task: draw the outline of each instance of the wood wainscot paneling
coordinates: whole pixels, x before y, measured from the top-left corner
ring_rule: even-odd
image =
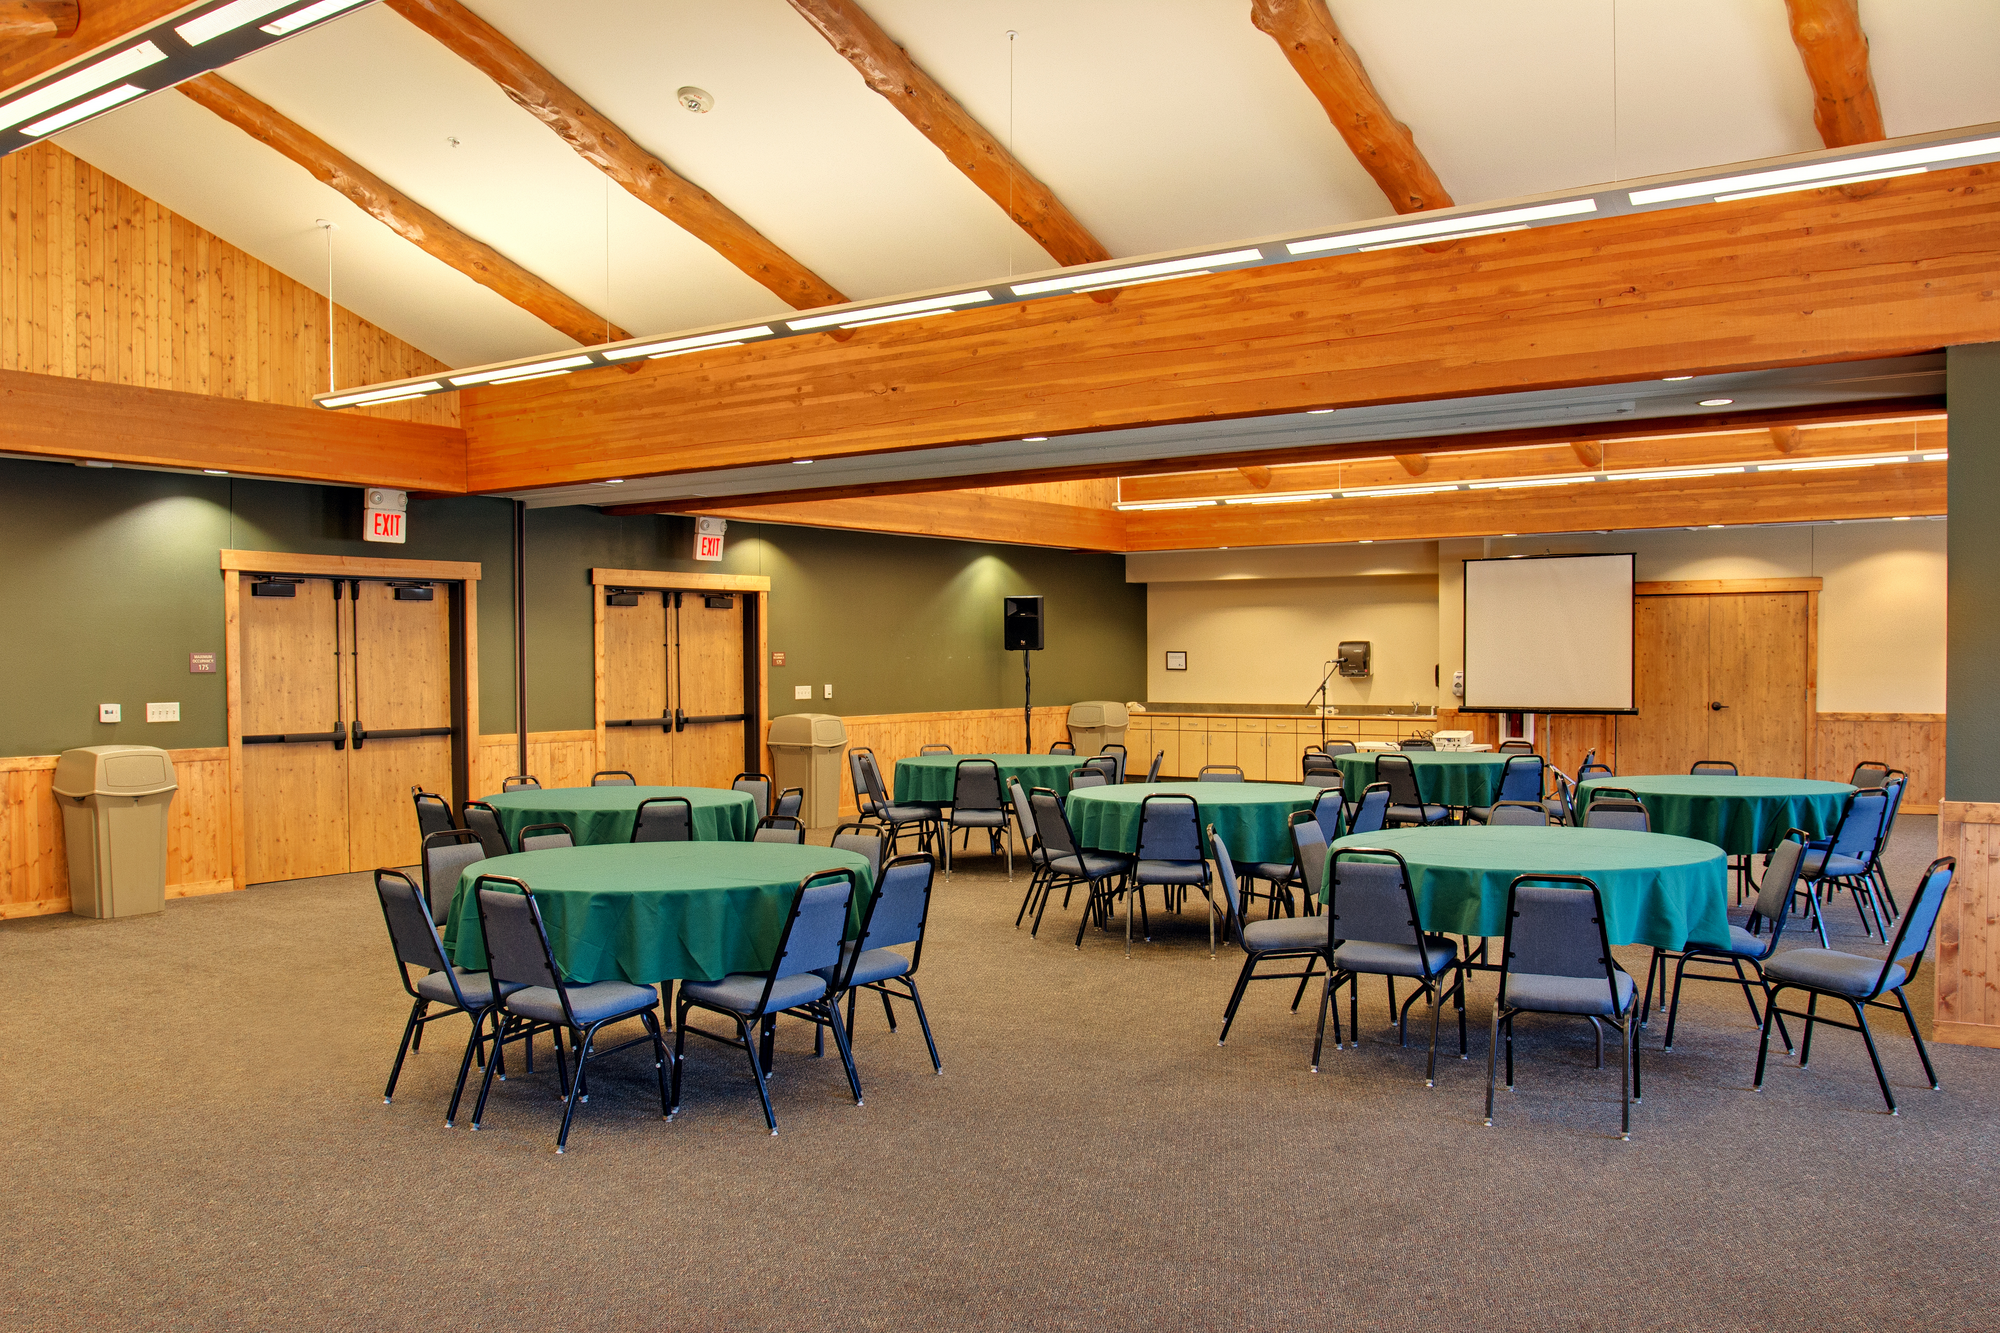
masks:
[[[2000,914],[2000,803],[1944,801],[1939,806],[1938,855],[1957,858],[1954,881],[1946,896],[1937,928],[1935,1026],[1934,1041],[2000,1048],[2000,928],[1993,923]]]
[[[589,729],[528,733],[529,772],[546,788],[589,786],[594,773],[598,771],[596,730]],[[500,791],[503,779],[516,773],[517,743],[515,733],[481,735],[479,739],[470,787],[473,800]]]
[[[1936,814],[1943,798],[1945,769],[1946,715],[1942,713],[1821,713],[1816,716],[1817,744],[1813,778],[1846,782],[1856,765],[1865,760],[1879,761],[1908,772],[1909,781],[1901,810],[1913,814]]]
[[[1586,757],[1594,753],[1596,761],[1617,767],[1617,716],[1601,714],[1534,714],[1535,750],[1550,764],[1574,778]],[[1436,725],[1437,730],[1472,730],[1475,743],[1499,746],[1499,719],[1497,714],[1440,709]]]
[[[925,744],[946,744],[959,754],[1022,753],[1024,722],[1023,710],[1016,708],[991,709],[843,717],[850,748],[871,748],[893,796],[894,769],[897,759],[915,757]],[[1044,754],[1055,741],[1068,739],[1068,705],[1035,706],[1032,720],[1033,752]],[[849,775],[843,760],[840,812],[844,820],[858,815]],[[776,771],[767,744],[765,773]]]
[[[0,918],[67,913],[70,904],[61,810],[51,790],[57,755],[0,759]],[[169,899],[232,891],[229,753],[226,747],[170,750],[178,787],[169,811],[166,892]]]

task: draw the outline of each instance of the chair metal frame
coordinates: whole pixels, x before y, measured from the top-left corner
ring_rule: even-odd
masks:
[[[545,830],[559,830],[563,836],[569,839],[567,846],[572,847],[576,846],[573,832],[566,823],[559,821],[552,821],[523,827],[516,839],[516,851],[524,853],[530,850],[527,845],[527,840],[532,836],[546,836]],[[559,850],[564,844],[558,844],[550,847],[539,847],[531,850]]]
[[[1121,881],[1130,869],[1130,858],[1100,853],[1085,853],[1077,843],[1060,796],[1050,788],[1033,788],[1029,793],[1029,804],[1037,838],[1047,862],[1030,937],[1037,936],[1043,916],[1057,886],[1065,888],[1064,909],[1068,906],[1073,888],[1080,883],[1087,885],[1088,896],[1080,923],[1075,947],[1080,948],[1084,930],[1102,896],[1108,904],[1116,895],[1107,889],[1101,896],[1099,886],[1106,881]],[[1096,875],[1090,874],[1087,855],[1097,855],[1114,866]],[[1063,846],[1057,847],[1050,836],[1059,830]],[[1076,868],[1071,871],[1058,863],[1067,858]],[[1053,815],[1053,822],[1045,822],[1044,811]]]
[[[1744,926],[1755,937],[1767,923],[1771,929],[1761,953],[1753,955],[1691,943],[1676,955],[1655,947],[1647,981],[1646,1000],[1650,1002],[1654,970],[1659,970],[1663,1002],[1665,998],[1665,961],[1676,957],[1673,991],[1663,1051],[1672,1052],[1683,980],[1733,982],[1740,987],[1751,1012],[1752,1026],[1761,1028],[1764,1019],[1751,990],[1751,977],[1745,975],[1743,967],[1747,962],[1768,1006],[1772,991],[1761,966],[1775,954],[1790,915],[1790,904],[1799,884],[1810,837],[1804,829],[1790,828],[1766,856],[1764,879],[1757,902]],[[1768,917],[1760,911],[1766,894],[1775,894],[1780,886],[1772,884],[1772,874],[1781,875],[1782,896],[1777,898],[1778,911]],[[1797,846],[1789,872],[1773,869],[1771,861],[1786,846]],[[1793,1044],[1781,1016],[1777,1023],[1787,1054],[1793,1053]],[[1717,969],[1713,971],[1688,971],[1691,965]],[[1718,970],[1726,963],[1732,970],[1727,973]],[[1648,1015],[1642,1007],[1642,1026]]]
[[[1018,929],[1048,874],[1048,857],[1034,825],[1034,816],[1027,791],[1016,775],[1007,780],[1009,804],[1022,841],[1031,870],[1030,878],[1014,925]]]
[[[1407,1047],[1407,1011],[1421,996],[1430,998],[1432,1030],[1425,1086],[1435,1087],[1436,1055],[1443,1001],[1454,998],[1460,1032],[1461,1060],[1469,1058],[1465,1006],[1465,960],[1457,944],[1440,934],[1424,930],[1407,862],[1401,854],[1386,848],[1341,847],[1333,850],[1328,859],[1328,928],[1331,945],[1331,967],[1323,989],[1320,1018],[1312,1060],[1314,1072],[1318,1072],[1328,1008],[1335,1010],[1336,1050],[1343,1049],[1337,1013],[1337,991],[1344,982],[1350,990],[1350,1028],[1359,1050],[1358,996],[1360,972],[1340,965],[1339,948],[1350,940],[1339,935],[1340,866],[1343,860],[1376,859],[1361,864],[1381,864],[1381,858],[1392,859],[1397,868],[1409,915],[1408,919],[1413,941],[1352,941],[1405,946],[1416,950],[1422,972],[1414,979],[1420,988],[1398,1007],[1394,987],[1395,974],[1381,973],[1387,985],[1390,1010],[1397,1020],[1400,1046]],[[1442,943],[1452,947],[1451,987],[1443,986],[1445,971],[1431,972],[1427,946]]]
[[[781,840],[774,838],[768,838],[761,836],[768,831],[788,830],[796,833],[796,838],[790,841],[796,845],[804,845],[806,832],[802,820],[795,816],[770,815],[760,820],[752,834],[751,841],[777,844]]]
[[[896,858],[883,867],[876,881],[880,887],[897,867],[922,863],[932,871],[924,886],[924,902],[914,941],[892,941],[887,947],[908,942],[914,945],[908,969],[898,976],[881,981],[853,983],[852,977],[858,965],[860,955],[868,951],[869,928],[881,896],[879,891],[872,897],[868,910],[868,920],[857,935],[853,950],[854,958],[847,966],[848,983],[839,994],[829,994],[830,1002],[837,1005],[843,995],[847,1002],[847,1026],[851,1042],[854,1029],[857,992],[870,989],[880,996],[891,1034],[899,1030],[892,1000],[905,1000],[913,1004],[936,1074],[942,1074],[942,1064],[915,978],[920,966],[928,920],[928,911],[935,891],[935,861],[927,854],[915,854]],[[892,982],[902,982],[903,991],[888,989]]]
[[[863,820],[871,818],[888,828],[890,856],[898,854],[904,829],[915,828],[920,853],[933,851],[933,837],[939,830],[940,812],[936,806],[923,803],[897,804],[891,801],[878,763],[871,749],[857,747],[849,751],[851,761],[858,762],[861,776],[867,785],[870,805],[862,814]],[[892,810],[901,814],[892,817]]]
[[[1224,892],[1224,938],[1233,924],[1238,944],[1246,955],[1225,1010],[1224,1021],[1216,1044],[1224,1046],[1247,988],[1252,981],[1273,980],[1295,980],[1299,982],[1291,1008],[1295,1013],[1312,976],[1319,975],[1318,967],[1323,964],[1329,976],[1332,970],[1331,938],[1324,938],[1312,948],[1283,945],[1253,951],[1244,934],[1246,924],[1240,906],[1234,862],[1213,824],[1207,825],[1207,836]],[[1257,973],[1259,963],[1304,961],[1303,972]],[[1294,818],[1316,823],[1309,812],[1295,812]]]
[[[1164,750],[1157,751],[1149,767],[1147,776],[1145,780],[1147,784],[1154,784],[1158,782],[1161,768],[1164,758]]]
[[[594,773],[591,780],[591,787],[606,786],[637,786],[636,777],[628,770],[602,770]]]
[[[689,798],[676,796],[646,798],[635,807],[633,829],[629,841],[634,843],[645,842],[656,842],[695,841],[695,833],[692,802]],[[684,820],[685,837],[640,837],[647,824],[647,813],[649,808],[658,807],[670,808],[676,806],[681,807],[681,816]]]
[[[952,832],[965,831],[968,851],[970,846],[970,834],[975,829],[984,829],[989,835],[989,854],[997,854],[1004,848],[1008,878],[1013,876],[1011,839],[1007,837],[1006,795],[997,760],[966,758],[958,761],[954,767],[953,797],[949,815],[943,820],[944,864],[947,878],[953,873]],[[975,778],[989,770],[996,804],[990,806],[966,804],[961,801],[969,777]],[[1000,823],[960,823],[960,813],[987,816],[1000,816]]]
[[[519,790],[541,790],[539,779],[532,775],[511,775],[503,778],[502,789],[502,794],[507,794]]]
[[[1379,782],[1388,784],[1391,793],[1390,810],[1413,809],[1417,812],[1416,826],[1422,827],[1448,822],[1450,818],[1450,807],[1424,800],[1414,764],[1404,755],[1386,751],[1376,756],[1376,776]],[[1399,799],[1398,781],[1399,776],[1409,783],[1408,792],[1415,798],[1412,802]],[[1433,810],[1439,811],[1439,817],[1433,820],[1429,814]]]
[[[489,857],[509,855],[513,849],[508,846],[504,826],[497,809],[485,801],[466,801],[461,808],[461,814],[466,828],[474,832],[486,848]],[[491,818],[492,828],[489,832],[476,827],[473,814],[475,810],[481,812],[481,818]]]

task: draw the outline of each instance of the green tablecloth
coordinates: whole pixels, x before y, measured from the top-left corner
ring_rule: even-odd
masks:
[[[856,916],[874,887],[865,857],[824,847],[762,843],[676,842],[588,846],[517,854],[478,861],[463,871],[446,921],[445,944],[458,966],[484,968],[486,957],[472,885],[481,874],[506,875],[527,882],[540,905],[558,966],[574,981],[623,980],[646,985],[672,979],[717,980],[731,973],[767,967],[797,886],[809,874],[832,867],[856,870],[864,892],[856,897]]]
[[[948,754],[899,759],[894,766],[894,801],[948,805],[953,797],[957,763],[967,759],[990,760],[998,765],[1003,798],[1009,778],[1018,777],[1025,789],[1048,788],[1066,796],[1071,773],[1085,761],[1084,756],[1031,754]]]
[[[1789,827],[1800,827],[1816,838],[1831,834],[1854,788],[1846,783],[1801,779],[1746,776],[1644,775],[1593,779],[1580,785],[1584,792],[1599,786],[1632,790],[1647,809],[1653,830],[1710,842],[1737,856],[1768,851]],[[1579,805],[1587,805],[1587,796],[1580,794]]]
[[[1680,949],[1690,942],[1727,945],[1727,859],[1715,845],[1666,834],[1561,827],[1473,826],[1399,830],[1347,836],[1332,847],[1382,847],[1401,853],[1409,866],[1423,924],[1427,930],[1471,936],[1502,936],[1509,885],[1520,874],[1575,874],[1590,877],[1603,894],[1610,942]]]
[[[1130,854],[1136,852],[1141,802],[1149,795],[1180,794],[1195,797],[1204,834],[1212,823],[1235,861],[1290,862],[1295,854],[1287,823],[1292,812],[1310,809],[1322,789],[1302,785],[1253,782],[1201,782],[1177,784],[1132,784],[1116,787],[1086,788],[1070,795],[1065,808],[1073,832],[1083,847]]]
[[[1421,795],[1426,803],[1454,806],[1488,806],[1495,803],[1505,763],[1510,755],[1486,752],[1418,751],[1400,752],[1412,762]],[[1349,800],[1357,800],[1366,786],[1376,781],[1376,753],[1361,752],[1334,756],[1343,780],[1343,790]]]
[[[695,839],[702,841],[748,841],[757,824],[755,801],[747,792],[701,787],[631,786],[597,786],[524,790],[481,798],[495,807],[509,843],[516,846],[521,829],[539,823],[560,822],[567,825],[578,845],[630,842],[638,805],[647,799],[666,796],[684,797],[691,803]]]

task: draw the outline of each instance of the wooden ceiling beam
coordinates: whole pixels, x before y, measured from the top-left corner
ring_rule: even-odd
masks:
[[[78,0],[0,0],[0,40],[35,38],[66,38],[74,36],[79,26],[80,15]]]
[[[1604,456],[1604,446],[1601,441],[1592,440],[1588,441],[1573,441],[1570,446],[1578,462],[1588,468],[1596,468],[1602,464]]]
[[[1430,461],[1427,455],[1419,453],[1401,453],[1394,456],[1395,460],[1410,477],[1421,476],[1428,470]]]
[[[889,102],[1063,267],[1109,260],[1113,256],[1062,203],[1047,185],[1034,176],[947,91],[922,69],[854,0],[790,0],[791,5],[859,72],[866,85]]]
[[[1814,94],[1814,123],[1826,147],[1836,148],[1881,141],[1887,135],[1872,75],[1867,37],[1861,26],[1857,0],[1786,0],[1791,33],[1803,60]]]
[[[713,503],[687,512],[746,521],[905,534],[1070,549],[1116,552],[1124,549],[1126,515],[1116,510],[962,491],[945,494],[898,496],[756,506],[717,506]]]
[[[1323,0],[1251,0],[1252,23],[1276,41],[1362,167],[1372,176],[1398,214],[1453,206],[1454,201],[1416,143],[1412,132],[1390,112],[1351,45],[1344,39]]]
[[[632,336],[560,290],[408,197],[343,153],[220,76],[210,72],[178,85],[178,92],[296,163],[428,254],[484,286],[585,346]]]
[[[708,246],[797,310],[845,303],[849,298],[774,243],[707,191],[672,170],[490,24],[454,0],[387,0],[387,6],[495,82],[509,98],[544,124],[576,152],[641,201]]]

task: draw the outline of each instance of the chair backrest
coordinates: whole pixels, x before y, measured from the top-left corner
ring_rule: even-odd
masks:
[[[864,815],[870,814],[873,806],[872,796],[866,776],[864,757],[870,753],[866,747],[851,747],[847,752],[848,765],[858,812]]]
[[[1588,794],[1582,824],[1584,828],[1650,832],[1650,819],[1646,808],[1634,793],[1624,789],[1593,787]]]
[[[526,826],[522,829],[518,839],[518,850],[524,852],[573,847],[575,843],[571,831],[564,822],[549,822]]]
[[[448,802],[438,795],[413,788],[413,800],[419,824],[420,839],[426,838],[435,833],[454,829],[455,825]]]
[[[1376,757],[1376,778],[1388,785],[1393,804],[1404,806],[1420,806],[1422,801],[1413,763],[1407,757],[1392,753],[1383,753]]]
[[[1830,855],[1859,858],[1865,862],[1872,858],[1887,815],[1890,797],[1886,789],[1874,788],[1854,792],[1848,799],[1840,821],[1830,842]]]
[[[884,948],[907,944],[917,945],[919,959],[934,879],[934,863],[929,855],[911,855],[897,858],[881,871],[866,934],[859,945],[860,949]]]
[[[805,793],[803,787],[796,787],[781,790],[777,796],[771,813],[775,815],[797,817],[801,815]]]
[[[888,792],[881,770],[872,750],[863,749],[859,752],[861,769],[872,805],[878,812],[888,807],[890,803]]]
[[[1366,787],[1362,794],[1349,827],[1350,834],[1380,832],[1385,827],[1388,809],[1392,802],[1391,789],[1387,783],[1377,782]]]
[[[1107,756],[1115,760],[1115,770],[1112,775],[1112,780],[1115,785],[1124,783],[1128,759],[1127,748],[1121,743],[1108,743],[1101,746],[1099,758]]]
[[[747,793],[753,797],[756,817],[761,819],[774,812],[772,805],[773,783],[767,776],[755,772],[743,772],[732,778],[732,790]]]
[[[1343,788],[1342,775],[1337,773],[1313,772],[1303,774],[1300,785],[1311,786],[1338,792]]]
[[[1072,792],[1085,788],[1109,785],[1107,777],[1102,770],[1092,766],[1086,765],[1080,767],[1072,773],[1070,780],[1070,788]]]
[[[996,811],[1004,808],[999,766],[994,760],[963,759],[955,765],[952,805],[953,811]]]
[[[1549,765],[1548,770],[1552,777],[1554,797],[1561,809],[1561,818],[1573,823],[1576,817],[1575,801],[1576,797],[1574,783],[1568,774],[1553,765]]]
[[[928,744],[920,746],[919,755],[922,756],[955,753],[950,745],[943,744]]]
[[[1540,756],[1529,753],[1511,755],[1504,763],[1499,791],[1499,799],[1504,802],[1539,802],[1542,798],[1544,786],[1544,762]]]
[[[1026,790],[1017,777],[1010,777],[1008,781],[1009,794],[1015,818],[1024,846],[1032,848],[1036,845],[1036,829],[1033,811]]]
[[[1575,779],[1578,785],[1596,776],[1615,776],[1612,766],[1596,762],[1594,749],[1587,753],[1579,768]]]
[[[483,841],[472,830],[450,829],[427,836],[422,842],[422,875],[432,921],[440,926],[444,923],[464,867],[488,857]]]
[[[1244,770],[1238,765],[1205,765],[1198,771],[1197,780],[1205,782],[1245,782]]]
[[[848,927],[851,901],[858,887],[853,871],[843,868],[818,871],[801,882],[778,946],[770,973],[772,977],[794,976],[839,965]]]
[[[422,892],[402,871],[378,868],[375,872],[375,883],[394,951],[400,965],[420,967],[449,975],[452,971]],[[405,986],[409,986],[408,975],[405,971]]]
[[[632,772],[621,770],[605,770],[594,773],[591,782],[591,786],[637,786],[636,779]]]
[[[1922,955],[1928,948],[1943,901],[1955,872],[1955,857],[1941,857],[1931,863],[1920,880],[1918,889],[1905,912],[1894,942],[1884,960],[1884,966],[1875,988],[1877,994],[1883,989],[1892,963],[1907,961],[1906,974],[1914,976]]]
[[[1588,877],[1560,875],[1521,875],[1514,880],[1509,889],[1499,1002],[1505,1005],[1508,982],[1513,973],[1600,980],[1604,982],[1613,1011],[1618,1010],[1615,973],[1618,969],[1610,950],[1599,889]]]
[[[497,990],[502,982],[561,989],[561,976],[550,951],[540,911],[526,882],[514,877],[481,875],[474,885],[490,975]]]
[[[1778,940],[1790,915],[1788,908],[1792,896],[1797,890],[1809,835],[1803,829],[1789,829],[1767,855],[1763,878],[1750,918],[1753,928],[1759,920],[1770,923],[1772,945]]]
[[[467,801],[462,808],[465,826],[477,835],[489,857],[506,856],[512,849],[508,846],[503,828],[496,809],[487,802]]]
[[[655,797],[642,801],[636,809],[634,825],[630,841],[636,843],[653,842],[692,841],[694,837],[691,800],[683,797]]]
[[[1302,754],[1301,767],[1302,775],[1309,779],[1316,775],[1331,775],[1338,777],[1339,769],[1331,756],[1313,747]]]
[[[1885,843],[1894,828],[1908,783],[1908,774],[1902,770],[1892,769],[1881,785],[1890,795],[1889,807],[1882,832],[1878,840],[1878,855],[1880,844]]]
[[[1862,761],[1856,765],[1849,780],[1850,784],[1858,789],[1885,786],[1887,778],[1893,770],[1890,765],[1877,761]]]
[[[1348,741],[1328,741],[1324,748],[1324,752],[1330,756],[1358,753],[1358,747],[1355,743]]]
[[[752,841],[762,843],[773,843],[803,845],[805,841],[805,829],[801,820],[793,816],[778,816],[772,815],[760,820],[753,835]]]
[[[1158,782],[1164,756],[1163,750],[1156,753],[1149,767],[1146,782],[1150,784]]]
[[[1488,826],[1547,826],[1549,822],[1547,811],[1536,801],[1500,801],[1493,807],[1487,822]]]
[[[1429,737],[1408,737],[1398,742],[1398,749],[1406,751],[1435,751],[1435,742]]]
[[[869,861],[872,881],[880,883],[886,840],[884,830],[878,826],[853,822],[839,826],[830,841],[831,847],[861,855]]]
[[[1326,841],[1330,842],[1342,836],[1346,830],[1346,808],[1338,787],[1323,790],[1315,799],[1310,812],[1317,822]]]
[[[1198,802],[1190,795],[1165,793],[1146,796],[1141,803],[1136,855],[1139,860],[1190,862],[1204,860]]]
[[[1077,849],[1060,800],[1053,790],[1046,788],[1035,788],[1028,796],[1036,835],[1050,857],[1074,856]]]
[[[1323,826],[1310,811],[1296,811],[1289,818],[1290,832],[1295,847],[1296,861],[1303,882],[1305,894],[1316,899],[1324,886],[1328,843]]]
[[[1207,829],[1206,835],[1211,853],[1216,863],[1218,878],[1225,898],[1225,932],[1230,922],[1236,922],[1239,942],[1242,937],[1242,918],[1240,886],[1233,860],[1224,842],[1211,824]]]
[[[1402,857],[1392,850],[1343,847],[1333,851],[1330,864],[1329,929],[1333,940],[1421,946],[1423,937],[1407,867]]]
[[[1107,784],[1118,785],[1121,780],[1121,764],[1115,756],[1100,754],[1089,759],[1076,770],[1093,769],[1103,774]]]
[[[1512,739],[1501,742],[1498,748],[1498,753],[1511,754],[1530,754],[1534,752],[1533,742],[1523,739]]]
[[[1076,749],[1071,741],[1058,740],[1051,743],[1049,754],[1076,755]]]
[[[502,794],[525,789],[540,789],[541,785],[536,777],[529,775],[514,775],[503,778]]]
[[[1739,775],[1737,766],[1733,761],[1715,760],[1701,760],[1695,762],[1689,770],[1691,775],[1725,775],[1730,776]]]

